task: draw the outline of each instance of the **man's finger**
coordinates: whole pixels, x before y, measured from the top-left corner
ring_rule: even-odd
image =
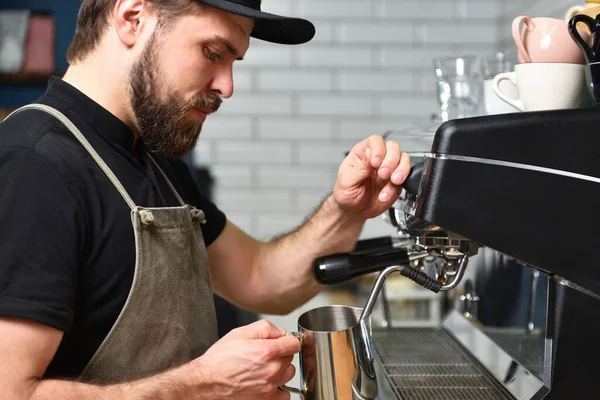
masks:
[[[271,345],[275,347],[276,354],[280,357],[285,357],[292,356],[300,352],[301,348],[301,344],[299,339],[294,336],[284,336],[272,341]]]
[[[395,171],[399,164],[401,154],[400,151],[400,146],[397,142],[393,141],[389,141],[385,143],[386,147],[386,153],[382,163],[378,170],[378,177],[383,180],[389,180],[393,172]]]
[[[372,168],[376,169],[380,167],[386,155],[386,147],[385,142],[382,136],[378,135],[373,135],[367,138],[368,144],[368,150],[369,162]]]
[[[232,331],[231,334],[236,337],[240,337],[248,339],[276,339],[280,338],[286,334],[285,330],[277,327],[267,320],[266,319],[262,319],[244,327],[238,328]]]
[[[391,176],[391,182],[396,185],[401,185],[406,179],[410,171],[411,165],[410,155],[409,157],[407,153],[401,153],[400,160],[398,166],[394,171]]]

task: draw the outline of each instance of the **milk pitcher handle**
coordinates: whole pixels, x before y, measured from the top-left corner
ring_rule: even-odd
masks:
[[[279,390],[299,395],[303,400],[305,398],[304,393],[299,389],[293,388],[286,385],[284,385],[279,387]],[[302,336],[297,332],[291,332],[286,335],[287,336],[295,336],[301,343],[302,341]]]

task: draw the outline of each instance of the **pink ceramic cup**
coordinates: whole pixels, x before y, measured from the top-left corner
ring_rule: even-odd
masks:
[[[562,20],[551,18],[530,18],[526,16],[519,16],[513,20],[512,27],[512,35],[518,49],[518,61],[520,64],[525,63],[554,63],[585,64],[584,56],[582,52],[570,35],[567,22]],[[590,35],[583,30],[578,28],[583,39],[587,42]],[[522,31],[519,29],[522,22],[526,23]]]

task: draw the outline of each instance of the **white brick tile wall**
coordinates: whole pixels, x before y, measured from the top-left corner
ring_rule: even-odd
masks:
[[[375,64],[372,59],[372,48],[369,46],[353,46],[327,45],[318,44],[297,49],[298,64],[303,67],[311,67],[315,66],[326,67],[352,68],[353,67],[368,67]]]
[[[276,94],[254,93],[245,92],[236,94],[231,98],[225,100],[219,111],[229,114],[258,115],[277,115],[286,114],[288,115],[292,113],[292,98],[291,94]]]
[[[258,74],[258,86],[259,90],[270,91],[325,91],[331,91],[333,88],[333,79],[332,72],[328,71],[311,71],[299,69],[295,70],[280,71],[278,70],[261,70]]]
[[[372,114],[373,102],[371,98],[367,96],[347,95],[319,95],[308,94],[300,96],[299,111],[301,115],[338,115],[342,116],[349,115],[363,115],[367,116]]]
[[[291,66],[292,62],[292,48],[284,46],[275,46],[263,43],[260,41],[255,39],[251,39],[251,43],[249,48],[244,57],[243,61],[235,63],[234,70],[239,69],[246,68],[250,66]]]
[[[340,74],[341,88],[344,91],[378,92],[395,91],[412,91],[414,88],[412,76],[411,72],[346,72]]]
[[[338,36],[341,42],[356,43],[372,43],[376,44],[383,43],[412,43],[414,36],[414,32],[412,23],[407,23],[363,22],[344,22],[337,27],[338,31]]]
[[[382,97],[381,108],[381,115],[388,117],[394,117],[418,115],[426,119],[433,113],[439,113],[440,109],[435,96],[429,94],[424,96],[390,96]]]
[[[383,134],[390,130],[401,130],[409,127],[413,125],[410,118],[386,119],[367,118],[353,118],[349,119],[346,119],[340,123],[340,136],[349,141],[354,141],[357,143],[374,134]]]
[[[490,0],[479,0],[475,1],[469,0],[457,0],[456,5],[456,17],[462,20],[489,20],[492,24],[489,25],[493,27],[493,23],[498,20],[503,11],[502,2]]]
[[[336,0],[304,0],[299,2],[299,16],[306,18],[329,18],[334,20],[359,18],[364,19],[371,17],[373,12],[373,8],[370,1],[358,0],[348,0],[344,1]]]
[[[318,143],[300,143],[294,150],[298,152],[298,161],[300,164],[313,165],[329,165],[331,168],[336,167],[343,161],[345,153],[351,150],[356,143],[355,141],[346,141],[328,144]]]
[[[262,166],[258,168],[258,181],[257,186],[260,188],[287,188],[291,189],[298,188],[322,188],[326,190],[331,188],[335,182],[335,177],[332,171],[326,168],[299,166],[292,167],[270,166]]]
[[[258,215],[257,220],[256,236],[262,240],[267,240],[272,238],[277,235],[284,234],[290,231],[294,228],[302,224],[306,216],[306,215],[299,213],[262,213]]]
[[[417,26],[418,32],[418,37],[416,37],[416,41],[424,43],[438,43],[459,44],[476,43],[480,44],[484,43],[489,44],[493,47],[496,45],[499,39],[499,34],[495,24],[476,23],[467,25],[458,21],[454,23],[449,22],[440,27],[440,23],[430,22],[426,22]]]
[[[451,1],[408,1],[384,0],[379,17],[404,19],[405,21],[422,20],[451,19],[455,14],[455,4]]]
[[[276,45],[253,39],[244,60],[234,67],[235,95],[225,101],[220,111],[206,122],[193,160],[198,164],[208,164],[215,179],[215,201],[231,219],[250,234],[263,239],[288,231],[303,221],[331,190],[344,154],[359,141],[374,133],[412,129],[429,124],[431,113],[439,113],[432,62],[435,57],[472,53],[483,55],[510,47],[510,23],[515,15],[561,14],[576,1],[540,0],[525,3],[515,0],[264,0],[261,7],[268,12],[310,18],[316,26],[317,34],[311,43],[295,46]],[[380,217],[366,223],[362,236],[370,237],[395,233]],[[399,142],[406,151],[419,151],[429,145],[430,137],[409,139],[405,137]]]
[[[261,2],[261,9],[266,12],[282,15],[291,15],[293,12],[293,4],[298,0],[274,0],[268,1],[269,0]]]
[[[238,188],[226,188],[218,186],[214,193],[215,202],[225,213],[232,212],[251,212],[255,213],[262,212],[286,211],[290,209],[291,199],[291,194],[289,190],[283,189],[258,190]]]
[[[250,138],[252,134],[252,121],[251,117],[246,117],[232,116],[225,112],[220,111],[215,114],[210,116],[204,124],[199,145],[202,145],[204,140],[209,139]]]
[[[229,188],[251,188],[253,185],[252,172],[252,168],[248,168],[248,166],[240,166],[224,164],[214,164],[212,167],[211,172],[217,182],[219,182],[220,187]]]
[[[311,215],[320,205],[326,198],[329,192],[321,190],[313,190],[305,189],[297,192],[299,193],[293,197],[293,202],[295,199],[295,211],[301,212],[307,215]]]
[[[334,123],[333,118],[327,117],[321,118],[295,117],[293,118],[261,118],[259,122],[258,135],[261,139],[278,139],[282,140],[289,139],[304,139],[330,141],[334,135]]]
[[[291,154],[292,148],[290,142],[258,141],[230,140],[223,140],[217,142],[214,152],[216,160],[219,164],[240,164],[244,165],[251,164],[289,164],[291,161]]]

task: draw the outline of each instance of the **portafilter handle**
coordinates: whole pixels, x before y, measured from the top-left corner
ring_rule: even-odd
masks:
[[[409,173],[402,186],[409,194],[416,196],[418,193],[422,176],[424,169],[424,163],[422,162],[414,165],[411,169]]]
[[[429,256],[427,252],[414,252],[404,248],[400,248],[384,252],[355,254],[349,253],[336,254],[318,258],[313,265],[313,270],[315,278],[320,284],[327,285],[339,284],[362,275],[380,271],[391,266],[398,266],[397,269],[401,274],[427,289],[437,293],[442,287],[442,283],[430,277],[426,274],[408,266],[412,262]]]

